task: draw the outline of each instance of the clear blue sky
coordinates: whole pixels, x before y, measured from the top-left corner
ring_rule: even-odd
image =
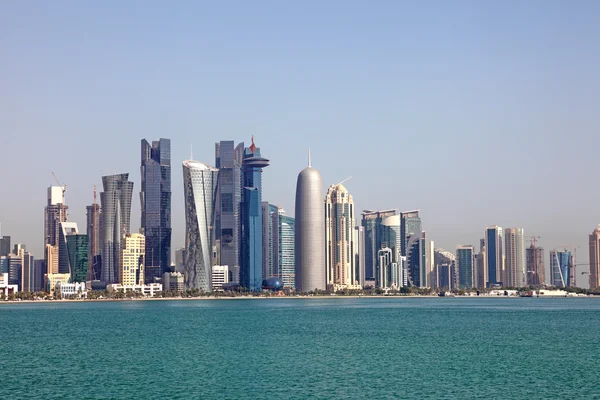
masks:
[[[598,171],[600,84],[600,2],[594,1],[295,1],[226,1],[209,3],[197,1],[4,1],[0,6],[0,188],[0,217],[2,232],[27,245],[37,257],[42,257],[44,207],[47,187],[53,184],[52,171],[66,184],[70,218],[85,230],[85,205],[92,203],[92,184],[101,185],[101,175],[128,171],[139,192],[139,139],[172,138],[173,171],[173,249],[184,242],[183,191],[181,161],[188,158],[192,142],[195,159],[214,164],[214,142],[229,139],[249,142],[253,133],[262,152],[273,164],[264,171],[264,198],[293,213],[296,175],[305,165],[309,146],[326,186],[353,175],[347,186],[359,208],[421,208],[425,228],[437,245],[453,251],[458,243],[477,245],[486,224],[525,228],[526,234],[541,235],[540,243],[548,249],[565,244],[580,245],[579,262],[588,262],[587,236],[600,221]],[[139,197],[133,200],[132,230],[139,228]],[[580,274],[578,284],[588,283]]]

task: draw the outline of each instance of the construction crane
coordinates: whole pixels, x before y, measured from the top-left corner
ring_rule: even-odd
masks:
[[[65,199],[66,185],[61,183],[54,172],[52,172],[53,177],[61,188],[62,190],[62,204],[65,204]]]

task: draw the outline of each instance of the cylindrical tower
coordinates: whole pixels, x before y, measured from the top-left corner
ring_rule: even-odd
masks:
[[[322,180],[319,172],[310,166],[310,161],[309,166],[300,172],[297,182],[295,205],[295,256],[296,290],[300,292],[306,292],[317,289],[325,291],[325,217],[323,207]]]

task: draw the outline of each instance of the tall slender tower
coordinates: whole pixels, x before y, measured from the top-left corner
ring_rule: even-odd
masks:
[[[102,177],[104,192],[100,193],[101,200],[102,216],[101,237],[102,259],[101,282],[108,284],[117,283],[118,279],[122,238],[126,234],[130,233],[130,225],[131,203],[133,191],[133,182],[128,181],[128,173],[124,173]]]
[[[159,278],[170,269],[171,261],[171,164],[170,139],[160,138],[159,141],[153,141],[151,145],[146,139],[141,139],[141,190],[140,194],[141,206],[141,226],[145,239],[145,282],[152,283],[155,278]]]
[[[186,290],[194,289],[208,292],[212,290],[211,266],[212,262],[213,227],[215,214],[215,203],[218,169],[197,161],[190,160],[183,162],[183,171],[186,229],[185,248],[183,254],[184,279]]]
[[[263,233],[262,224],[262,170],[269,165],[269,160],[261,157],[260,148],[256,147],[252,137],[252,145],[245,149],[242,167],[243,186],[240,210],[241,229],[240,234],[241,243],[240,250],[240,285],[252,291],[261,291],[263,276],[262,269],[262,237]]]
[[[316,289],[325,290],[326,285],[325,244],[325,220],[323,210],[322,178],[319,172],[311,167],[310,152],[308,166],[301,171],[297,181],[295,205],[295,225],[296,289],[300,292],[308,292]]]
[[[530,246],[526,251],[527,282],[527,285],[536,286],[540,286],[545,284],[544,250],[543,247],[538,247],[534,237]]]
[[[86,207],[87,213],[87,218],[86,231],[88,238],[88,266],[87,281],[100,280],[101,268],[101,258],[100,235],[100,206],[97,202],[96,191],[96,187],[94,184],[94,203]]]
[[[328,290],[334,291],[347,288],[358,288],[356,276],[356,247],[354,231],[355,222],[354,217],[354,204],[353,199],[346,188],[341,184],[329,186],[325,201],[326,250],[326,277]]]
[[[465,288],[471,288],[475,286],[475,281],[474,277],[475,273],[475,251],[473,246],[469,245],[464,245],[456,247],[456,267],[458,274],[458,287],[462,289]]]
[[[44,239],[45,259],[48,273],[58,273],[58,257],[53,257],[52,254],[58,254],[59,237],[60,229],[60,224],[67,221],[67,212],[68,208],[65,203],[64,198],[65,187],[59,186],[50,186],[48,190],[47,204],[44,215]]]
[[[525,256],[524,233],[522,228],[508,228],[504,231],[505,239],[505,251],[506,255],[505,260],[505,270],[504,285],[511,287],[521,287],[525,286]]]
[[[503,228],[495,225],[486,228],[485,235],[485,240],[486,256],[485,263],[487,276],[486,287],[490,287],[494,285],[501,285],[503,284],[502,280],[504,275],[504,267],[503,234]]]
[[[600,225],[589,236],[589,248],[590,280],[590,289],[596,290],[600,289]]]

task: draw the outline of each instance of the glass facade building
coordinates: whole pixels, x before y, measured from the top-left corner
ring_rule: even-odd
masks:
[[[380,211],[364,210],[362,216],[362,222],[364,241],[364,267],[359,268],[364,269],[365,279],[370,280],[376,280],[376,270],[378,263],[378,251],[383,248],[388,247],[392,250],[393,262],[398,262],[402,250],[401,217],[397,210],[388,210]]]
[[[58,273],[65,274],[71,274],[72,279],[73,269],[69,252],[68,243],[68,236],[75,235],[79,234],[77,224],[73,222],[61,222],[60,225],[59,237],[58,250]],[[83,281],[77,281],[80,282],[85,282],[85,276]]]
[[[88,274],[88,236],[85,234],[74,234],[66,236],[66,243],[71,271],[71,282],[86,282]]]
[[[128,181],[128,173],[102,176],[103,187],[104,191],[100,195],[102,214],[101,213],[100,242],[102,254],[102,264],[100,280],[106,284],[118,283],[118,278],[122,237],[126,234],[130,233],[130,225],[131,205],[133,190],[133,182]]]
[[[240,286],[252,291],[261,291],[263,278],[263,267],[262,256],[263,252],[262,183],[262,170],[269,165],[269,161],[261,156],[260,149],[253,144],[244,150],[244,157],[242,165],[242,196],[240,210],[241,227],[240,232],[241,243],[240,248]]]
[[[239,236],[240,224],[240,207],[242,192],[242,182],[241,171],[244,149],[244,143],[239,143],[236,147],[234,141],[222,141],[215,144],[215,164],[218,171],[218,178],[217,197],[215,205],[215,237],[220,248],[218,265],[228,265],[229,282],[239,282],[240,240]]]
[[[194,289],[207,292],[212,291],[211,275],[213,232],[213,228],[215,216],[215,203],[218,173],[218,169],[196,161],[183,161],[184,198],[185,202],[186,234],[185,245],[183,253],[184,283],[187,291]]]
[[[411,236],[419,233],[422,231],[422,227],[421,220],[419,214],[419,210],[414,210],[410,211],[400,212],[401,226],[401,256],[408,256],[408,241]]]
[[[499,286],[503,286],[504,257],[503,244],[503,231],[502,227],[496,226],[489,226],[485,232],[486,263],[487,271],[487,278],[486,287]]]
[[[572,286],[571,278],[571,269],[574,268],[572,255],[570,251],[566,250],[558,251],[560,250],[552,250],[550,253],[550,261],[551,285],[558,287],[567,287]]]
[[[540,286],[546,284],[545,278],[545,274],[544,251],[543,247],[537,247],[532,243],[529,248],[526,249],[526,259],[527,281],[527,285],[536,286]]]
[[[278,267],[277,263],[278,259],[277,253],[278,245],[278,220],[279,210],[276,205],[268,204],[268,202],[262,202],[262,254],[262,272],[265,279],[273,276],[277,276],[278,272]]]
[[[141,220],[141,227],[146,239],[145,266],[145,282],[152,283],[155,278],[161,278],[163,273],[170,270],[171,260],[171,162],[170,139],[161,138],[157,141],[153,141],[151,145],[146,139],[141,140],[141,190],[140,195],[142,215]]]
[[[286,288],[295,289],[295,218],[283,215],[279,215],[279,221],[278,228],[279,232],[278,237],[278,275],[282,280],[284,287]]]
[[[473,246],[458,246],[456,250],[456,266],[458,273],[458,285],[461,289],[474,287],[475,254]]]

